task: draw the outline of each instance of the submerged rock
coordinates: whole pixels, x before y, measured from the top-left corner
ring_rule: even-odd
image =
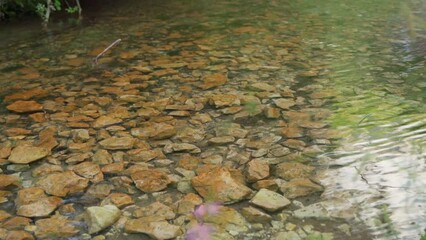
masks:
[[[281,195],[275,192],[265,189],[260,189],[256,194],[249,202],[264,209],[270,212],[278,211],[291,203],[288,199]]]
[[[36,223],[36,227],[35,234],[38,239],[57,239],[68,238],[76,235],[79,231],[74,225],[74,223],[63,216],[59,215],[55,215],[50,218],[37,220]]]
[[[250,188],[246,187],[240,180],[235,178],[231,173],[228,168],[223,167],[219,167],[213,169],[209,171],[204,172],[195,177],[191,181],[192,185],[197,192],[205,199],[212,201],[217,201],[222,202],[227,204],[237,202],[247,198],[252,192]]]
[[[11,104],[6,107],[8,110],[13,111],[19,113],[29,113],[33,112],[42,111],[43,110],[43,106],[35,101],[23,101],[19,100]]]
[[[67,171],[62,173],[54,173],[46,176],[37,181],[36,185],[44,189],[46,193],[56,196],[63,197],[68,196],[66,195],[85,191],[83,190],[87,188],[89,180],[85,178],[79,176],[71,171]]]
[[[155,192],[160,191],[166,188],[171,182],[169,176],[165,173],[161,171],[153,169],[147,169],[145,170],[139,170],[131,174],[131,177],[135,184],[137,188],[144,192]]]
[[[155,239],[173,239],[182,234],[179,226],[174,225],[170,224],[166,221],[147,222],[143,219],[131,219],[126,222],[124,229],[126,233],[143,233]]]
[[[114,205],[107,205],[100,207],[96,206],[87,208],[86,211],[87,217],[87,221],[89,228],[89,234],[93,234],[98,232],[114,224],[120,218],[121,214],[121,212],[119,208],[118,208]]]
[[[38,160],[43,158],[47,156],[50,152],[48,149],[42,147],[28,146],[21,145],[16,147],[12,150],[10,155],[8,159],[10,162],[20,164],[27,164]]]

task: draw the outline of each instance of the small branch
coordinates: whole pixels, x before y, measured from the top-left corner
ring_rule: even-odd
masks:
[[[117,44],[122,40],[120,39],[118,39],[115,41],[106,48],[93,59],[94,66],[95,65],[98,63],[98,59],[103,55],[111,48]]]

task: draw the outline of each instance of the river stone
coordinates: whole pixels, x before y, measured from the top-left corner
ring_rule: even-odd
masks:
[[[15,175],[12,175],[0,174],[0,189],[4,189],[8,188],[12,186],[17,187],[21,186],[21,181],[19,177]]]
[[[226,74],[220,73],[215,73],[213,74],[212,74],[204,76],[203,81],[203,82],[200,86],[201,89],[205,90],[210,89],[215,87],[220,86],[228,82],[228,78]]]
[[[203,222],[213,224],[221,229],[224,229],[229,232],[233,232],[240,233],[245,232],[249,229],[247,228],[248,224],[245,218],[236,210],[230,207],[229,207],[224,206],[220,207],[217,213],[213,214],[208,214],[203,217]]]
[[[203,140],[205,136],[205,132],[203,128],[198,128],[184,127],[180,129],[179,129],[175,137],[177,139],[183,142],[192,143],[199,142]]]
[[[114,205],[118,207],[119,208],[123,208],[129,205],[135,204],[132,198],[133,197],[129,195],[124,193],[111,193],[108,197],[102,200],[101,205],[101,206],[110,205]]]
[[[314,183],[310,180],[306,178],[296,178],[294,179],[293,179],[288,182],[284,183],[280,186],[280,190],[284,195],[290,199],[293,199],[299,197],[306,196],[315,192],[320,192],[324,190],[322,186],[319,185]]]
[[[171,143],[166,145],[165,145],[163,150],[164,150],[165,153],[180,152],[199,153],[201,152],[200,148],[192,144],[186,143]]]
[[[167,188],[167,185],[171,183],[169,176],[165,173],[161,171],[154,169],[147,169],[145,170],[139,170],[131,174],[131,177],[135,184],[137,188],[144,192],[157,192]]]
[[[26,231],[20,230],[13,230],[8,232],[6,238],[5,236],[5,240],[34,240],[34,238],[32,234]]]
[[[254,159],[248,163],[246,169],[246,173],[247,181],[251,182],[255,182],[268,177],[269,175],[269,164],[265,161]]]
[[[288,231],[290,232],[280,232],[275,235],[274,239],[277,240],[300,240],[302,239],[297,233],[293,231]],[[322,239],[321,237],[320,239]]]
[[[236,179],[231,173],[229,169],[225,167],[218,167],[207,171],[202,172],[196,177],[192,178],[191,182],[195,190],[205,199],[222,202],[228,204],[240,201],[247,198],[252,192],[251,189],[245,186],[240,179]]]
[[[46,176],[37,181],[36,185],[44,189],[46,193],[56,196],[63,197],[68,196],[66,195],[84,191],[87,188],[89,180],[85,178],[79,176],[71,171],[67,171],[62,173],[54,173]]]
[[[145,219],[145,221],[150,222],[166,220],[170,220],[175,219],[176,215],[173,210],[173,209],[159,202],[155,202],[147,206],[137,209],[133,212],[133,216],[139,219]]]
[[[294,216],[301,219],[306,218],[328,219],[330,219],[330,214],[329,212],[323,204],[324,203],[318,202],[320,203],[315,203],[297,210],[293,212]]]
[[[6,107],[8,110],[20,113],[27,113],[41,111],[43,110],[43,106],[35,101],[23,101],[19,100],[11,104]]]
[[[219,145],[233,143],[235,140],[236,139],[232,136],[221,136],[219,137],[214,137],[209,139],[208,142],[212,144],[217,144]]]
[[[130,219],[125,223],[124,231],[128,233],[143,233],[155,239],[173,239],[182,234],[179,226],[174,225],[170,224],[166,221],[147,222],[143,219]]]
[[[52,196],[48,197],[41,188],[27,188],[19,191],[17,195],[15,202],[17,211],[17,215],[28,217],[44,217],[50,215],[58,206],[62,204],[62,199],[58,197]]]
[[[27,164],[43,158],[47,156],[49,154],[49,150],[43,147],[27,146],[26,146],[21,145],[16,147],[12,150],[10,155],[8,159],[10,162],[20,164]]]
[[[242,208],[241,211],[242,215],[250,222],[255,223],[261,222],[259,223],[266,222],[270,222],[272,219],[273,218],[269,215],[256,208],[250,206],[248,207]]]
[[[276,173],[276,175],[288,181],[295,178],[305,178],[311,176],[315,168],[301,163],[295,162],[285,162],[287,163],[282,163],[277,165],[275,173]]]
[[[28,100],[34,97],[35,98],[45,97],[49,92],[48,90],[39,88],[35,88],[33,89],[27,90],[23,92],[15,93],[4,97],[4,102],[10,102],[16,100]]]
[[[118,208],[114,205],[107,205],[99,207],[97,206],[89,207],[86,209],[87,219],[87,223],[89,227],[89,234],[93,234],[107,228],[115,223],[120,218],[121,214],[121,212],[119,208]]]
[[[11,147],[0,147],[0,159],[5,159],[9,157],[12,149]]]
[[[273,100],[273,101],[277,107],[281,108],[282,109],[286,110],[291,109],[289,108],[293,106],[297,104],[296,103],[295,101],[291,99],[287,99],[281,98],[282,99],[277,99]]]
[[[270,212],[273,212],[279,210],[283,208],[291,203],[288,199],[281,195],[275,192],[271,191],[267,189],[260,189],[256,194],[249,202],[260,207]]]
[[[68,238],[73,236],[77,234],[79,230],[75,228],[74,223],[63,216],[59,215],[55,215],[50,218],[38,220],[35,224],[36,226],[35,234],[38,239],[59,239]]]
[[[176,128],[172,125],[164,123],[152,123],[154,124],[141,128],[135,128],[131,129],[131,135],[138,138],[151,138],[157,140],[166,139],[171,137],[175,135],[177,131],[176,132]]]
[[[209,103],[217,108],[231,106],[236,105],[240,105],[241,103],[238,97],[238,96],[230,94],[214,94],[216,95],[212,95],[209,100]]]
[[[133,148],[135,141],[135,139],[131,137],[110,137],[98,143],[105,149],[112,150],[125,150]]]
[[[74,172],[80,176],[90,180],[91,182],[96,183],[102,181],[104,178],[103,174],[98,164],[94,162],[84,162],[77,165],[70,167],[69,169],[74,171]]]
[[[122,119],[110,116],[104,115],[105,116],[101,116],[94,121],[93,126],[95,128],[100,128],[117,124],[122,123],[123,121]]]
[[[262,91],[273,92],[277,90],[277,87],[275,86],[270,85],[266,83],[258,82],[259,83],[255,83],[250,86],[250,88],[251,88],[256,91]]]

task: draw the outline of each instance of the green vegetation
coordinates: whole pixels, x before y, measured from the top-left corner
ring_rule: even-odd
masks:
[[[57,12],[63,10],[69,13],[79,13],[80,18],[82,10],[79,0],[75,0],[73,4],[65,0],[64,1],[58,0],[0,0],[0,19],[8,19],[18,17],[23,15],[27,15],[36,14],[42,18],[44,24],[47,24],[50,18],[51,12]]]

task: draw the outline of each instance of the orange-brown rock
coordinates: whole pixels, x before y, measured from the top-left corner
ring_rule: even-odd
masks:
[[[200,86],[201,89],[205,90],[213,88],[219,86],[223,85],[228,82],[228,78],[226,74],[222,73],[214,73],[216,74],[212,74],[204,76],[203,81],[203,82]]]
[[[285,196],[290,199],[294,199],[294,198],[306,196],[315,192],[320,192],[324,190],[323,187],[313,182],[307,178],[295,178],[285,183],[280,186],[280,190],[284,195]]]
[[[118,162],[116,163],[107,164],[103,166],[102,165],[101,171],[105,174],[116,174],[120,173],[124,171],[125,165],[123,162]]]
[[[148,126],[141,128],[133,128],[131,131],[132,136],[140,138],[150,138],[159,140],[160,139],[164,139],[169,138],[175,135],[176,133],[176,128],[172,125],[164,123],[155,123]]]
[[[122,208],[129,205],[133,204],[134,202],[131,196],[127,194],[123,193],[111,193],[108,197],[103,200],[101,204],[102,206],[107,205],[113,204],[119,208]]]
[[[37,112],[37,113],[30,114],[29,117],[31,119],[35,122],[40,123],[47,121],[46,116],[46,114],[41,112]]]
[[[37,97],[38,98],[46,96],[49,92],[50,91],[38,88],[33,89],[22,92],[16,93],[6,96],[4,99],[5,102],[9,102],[17,100],[29,100],[29,99]]]
[[[6,240],[34,240],[34,239],[33,235],[28,232],[20,230],[15,230],[17,231],[9,231],[5,239]]]
[[[304,178],[308,177],[312,174],[315,169],[314,167],[306,165],[301,163],[295,162],[287,162],[279,164],[278,164],[276,168],[276,175],[288,181],[295,178]]]
[[[5,130],[5,135],[10,137],[24,135],[29,135],[31,132],[32,131],[27,129],[21,128],[10,128]]]
[[[78,175],[90,180],[92,182],[96,183],[102,181],[104,178],[103,174],[98,164],[94,162],[89,162],[87,161],[71,167],[70,170],[72,170]]]
[[[32,221],[30,218],[17,216],[15,217],[10,218],[1,224],[0,227],[3,228],[10,230],[22,229],[26,226],[30,225]]]
[[[49,150],[45,148],[41,147],[31,146],[22,145],[15,147],[12,151],[8,159],[10,162],[20,164],[27,164],[36,161],[45,157],[49,154]]]
[[[160,191],[166,188],[169,183],[170,185],[171,181],[171,180],[167,174],[161,171],[153,169],[148,169],[144,170],[140,170],[135,172],[131,174],[131,177],[135,184],[137,188],[144,192],[155,192]]]
[[[8,158],[11,152],[12,148],[10,147],[0,147],[0,159],[4,159]]]
[[[15,203],[17,211],[17,215],[28,217],[44,217],[49,215],[62,203],[62,199],[58,197],[52,196],[48,197],[41,188],[27,188],[19,191],[15,200]]]
[[[19,100],[7,106],[6,108],[11,111],[21,113],[37,112],[43,110],[43,106],[35,101],[21,101]]]
[[[18,187],[22,184],[20,184],[20,179],[18,176],[12,175],[0,174],[0,189],[5,189],[9,187]]]
[[[247,181],[251,182],[255,182],[268,177],[269,175],[269,165],[266,161],[254,159],[247,164],[246,171],[246,175]]]
[[[8,218],[12,216],[11,215],[5,211],[4,210],[0,210],[0,222],[2,222]]]
[[[79,232],[75,227],[72,221],[68,220],[66,217],[59,215],[55,215],[50,218],[43,219],[36,221],[36,225],[35,236],[39,239],[60,239],[67,238],[71,237],[75,235]]]
[[[63,197],[69,194],[80,192],[84,191],[88,185],[89,180],[85,178],[79,176],[71,171],[67,171],[62,173],[54,173],[46,176],[37,181],[37,186],[38,186],[45,190],[46,193],[56,196]]]
[[[206,200],[215,201],[226,203],[232,203],[240,201],[247,198],[252,192],[250,188],[247,187],[237,179],[233,178],[229,169],[225,167],[220,167],[216,168],[213,168],[209,171],[202,172],[191,180],[192,185],[197,192]]]

